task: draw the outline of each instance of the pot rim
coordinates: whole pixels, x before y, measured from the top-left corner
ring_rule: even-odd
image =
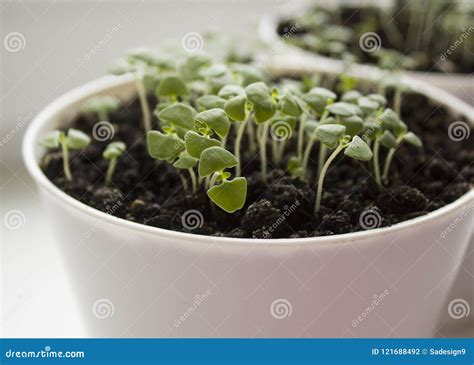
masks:
[[[443,216],[453,213],[474,200],[474,190],[471,190],[455,201],[441,208],[422,216],[392,225],[388,227],[383,227],[370,230],[322,237],[288,238],[262,239],[209,236],[175,231],[149,226],[113,216],[91,207],[68,195],[53,184],[41,170],[35,156],[35,146],[38,140],[38,135],[42,128],[53,120],[57,113],[68,108],[73,103],[92,94],[108,89],[132,83],[134,79],[132,75],[113,76],[109,75],[87,83],[68,92],[56,99],[41,111],[32,121],[26,131],[22,145],[23,160],[27,170],[40,188],[46,191],[54,198],[64,203],[73,210],[86,214],[95,219],[138,232],[164,238],[213,244],[228,244],[237,246],[241,245],[250,246],[256,245],[279,246],[307,245],[320,246],[324,244],[342,244],[377,237],[381,237],[396,232],[404,231],[416,226],[425,225]],[[465,104],[453,96],[436,89],[441,94],[437,98],[449,101],[453,99],[459,101],[460,105]],[[472,120],[474,111],[466,109],[462,111],[464,115],[470,115]]]
[[[277,30],[278,25],[281,20],[287,19],[293,16],[297,16],[315,5],[314,2],[307,0],[299,0],[297,1],[283,4],[277,7],[275,11],[264,14],[258,26],[258,33],[261,40],[267,45],[271,45],[282,44],[283,46],[279,49],[281,54],[288,55],[287,52],[295,53],[299,57],[307,58],[305,59],[324,63],[329,61],[341,73],[346,66],[342,60],[329,57],[311,52],[295,45],[282,42],[282,38],[278,35]],[[447,79],[454,84],[460,83],[469,85],[468,73],[456,73],[404,70],[402,74],[417,78],[422,77],[430,80],[441,79],[439,78]],[[357,69],[360,73],[369,72],[378,72],[379,70],[376,65],[365,63],[357,63],[352,64],[350,68]],[[366,5],[372,4],[378,6],[384,5],[376,2],[378,1],[361,2]],[[337,7],[337,0],[336,2],[328,4],[327,8],[333,8]],[[359,2],[358,0],[352,0],[347,4],[351,4]]]

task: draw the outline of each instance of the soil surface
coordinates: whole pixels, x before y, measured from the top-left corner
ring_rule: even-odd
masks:
[[[373,51],[364,52],[359,45],[360,37],[367,32],[375,32],[380,38],[380,47],[387,49],[393,49],[403,54],[413,57],[417,61],[417,65],[412,69],[421,71],[470,74],[474,72],[474,60],[468,46],[466,50],[455,45],[461,43],[472,28],[459,26],[456,32],[449,34],[446,30],[446,26],[442,25],[440,20],[436,21],[433,26],[428,28],[427,34],[431,31],[431,37],[428,41],[427,35],[423,34],[426,39],[409,43],[408,31],[413,28],[409,22],[408,9],[396,10],[393,16],[377,7],[345,7],[339,12],[330,11],[319,9],[314,11],[326,13],[329,17],[329,24],[336,26],[344,25],[354,31],[354,36],[348,45],[348,51],[357,57],[359,63],[377,64],[378,60]],[[284,21],[278,25],[278,33],[282,36],[288,37],[289,42],[310,31],[300,26],[294,27],[298,22],[297,18]],[[318,47],[318,53],[335,58],[341,58],[341,54],[331,53]],[[441,13],[445,14],[448,8]],[[398,29],[399,33],[393,30]]]
[[[282,168],[287,165],[284,157],[281,167],[270,164],[268,183],[262,183],[259,172],[260,162],[258,156],[247,147],[247,140],[243,139],[243,174],[248,180],[248,194],[245,208],[233,214],[228,214],[211,204],[204,190],[194,195],[185,192],[178,172],[166,163],[159,163],[148,155],[141,123],[141,111],[137,100],[110,116],[115,132],[111,140],[99,141],[93,138],[90,146],[84,151],[71,153],[71,168],[74,178],[72,183],[67,182],[62,172],[62,155],[59,150],[47,152],[42,159],[41,166],[45,174],[57,187],[84,203],[118,217],[156,227],[178,231],[214,236],[268,238],[327,236],[387,226],[426,214],[455,200],[467,192],[474,181],[474,154],[472,129],[469,137],[456,142],[449,138],[448,129],[453,121],[462,121],[459,116],[450,115],[447,110],[422,96],[413,94],[403,99],[402,118],[410,128],[422,138],[424,146],[421,150],[405,144],[400,147],[394,158],[389,178],[383,191],[378,190],[373,180],[371,165],[346,158],[342,154],[333,164],[326,177],[320,213],[315,216],[313,212],[315,197],[315,177],[308,180],[290,177]],[[104,177],[108,164],[102,157],[103,149],[112,140],[122,140],[127,144],[128,150],[118,161],[112,187],[104,187]],[[93,116],[81,115],[69,125],[93,136],[92,129],[98,120]],[[317,146],[311,156],[311,161],[317,161]],[[228,138],[231,146],[235,129]],[[310,170],[314,172],[317,166],[310,164]],[[382,147],[381,164],[385,152]],[[182,175],[189,180],[186,172]]]

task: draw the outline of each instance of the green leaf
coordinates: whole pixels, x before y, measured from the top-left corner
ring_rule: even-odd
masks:
[[[61,134],[63,134],[64,133],[58,130],[54,130],[54,131],[49,132],[42,137],[39,142],[40,144],[41,145],[49,149],[54,149],[59,147],[60,143]]]
[[[379,94],[369,94],[367,97],[371,100],[372,100],[378,103],[379,107],[384,107],[387,103],[387,101],[385,97]]]
[[[125,152],[126,148],[126,147],[125,143],[118,141],[117,142],[113,142],[107,145],[106,149],[103,152],[103,157],[108,160],[115,159],[113,158],[117,158],[120,156]]]
[[[292,156],[288,161],[287,168],[288,171],[292,177],[299,177],[304,178],[305,174],[305,172],[301,165],[300,159],[296,156]]]
[[[341,101],[351,103],[357,103],[358,99],[363,96],[362,95],[359,91],[355,90],[351,90],[344,93],[341,98]]]
[[[383,130],[384,129],[392,129],[396,128],[399,122],[399,117],[392,109],[388,108],[384,110],[384,111],[379,118],[381,122]]]
[[[392,148],[396,148],[398,144],[396,139],[392,133],[389,131],[387,129],[379,139],[379,142],[384,146],[389,149]]]
[[[328,103],[333,101],[338,97],[335,93],[330,90],[324,88],[316,87],[311,89],[308,93],[301,95],[302,99],[319,115],[323,113],[325,108],[328,104]]]
[[[225,180],[219,185],[213,187],[207,191],[207,194],[212,201],[218,206],[225,211],[229,213],[232,213],[240,209],[244,206],[246,200],[247,192],[247,180],[243,177],[238,177],[231,181]]]
[[[201,154],[205,149],[216,146],[220,146],[220,141],[210,138],[203,136],[193,131],[188,131],[185,136],[186,149],[190,156],[199,159],[201,156]]]
[[[224,109],[228,116],[232,119],[238,121],[244,121],[246,118],[246,95],[239,95],[234,97],[233,97],[225,102]]]
[[[234,155],[223,148],[218,146],[205,149],[200,156],[199,167],[198,169],[200,177],[205,177],[210,175],[215,172],[220,172],[227,168],[235,167],[238,163],[238,161]]]
[[[266,80],[262,70],[251,65],[247,64],[236,63],[232,65],[233,71],[239,76],[241,85],[246,86],[253,83]]]
[[[364,113],[369,114],[379,108],[379,103],[367,97],[363,96],[357,100],[357,103]]]
[[[354,136],[352,140],[348,145],[344,151],[345,155],[352,158],[363,161],[369,161],[372,157],[372,152],[369,146],[358,136]]]
[[[195,158],[191,156],[185,151],[183,151],[173,165],[175,167],[179,169],[188,169],[192,168],[196,165],[198,160]]]
[[[67,133],[66,142],[67,146],[71,149],[76,149],[78,150],[86,148],[90,143],[90,137],[82,131],[74,129],[69,129]]]
[[[156,90],[156,94],[158,97],[163,96],[181,96],[187,94],[187,88],[183,80],[179,77],[175,75],[166,75],[160,82]]]
[[[319,126],[320,124],[315,120],[307,120],[304,127],[307,134],[311,136],[315,134],[316,130]]]
[[[202,53],[198,53],[188,56],[178,67],[179,73],[185,80],[190,81],[195,80],[200,78],[200,72],[204,67],[212,64],[212,59],[207,55]]]
[[[160,50],[146,47],[140,47],[128,51],[127,56],[132,60],[138,60],[150,65],[156,66],[163,69],[170,69],[174,68],[173,60],[169,57],[160,52]]]
[[[421,139],[412,132],[408,132],[403,138],[403,140],[412,145],[416,147],[422,147],[423,143],[422,143]]]
[[[341,123],[343,125],[346,127],[346,133],[352,136],[359,134],[363,129],[364,128],[364,124],[363,119],[358,116],[354,115],[353,116],[342,118]]]
[[[269,90],[266,84],[262,82],[259,82],[248,85],[245,90],[247,95],[247,99],[253,104],[254,115],[257,123],[263,123],[269,119],[274,115],[275,111],[275,106]]]
[[[218,95],[219,96],[225,99],[229,99],[234,97],[237,96],[244,95],[245,97],[245,90],[242,86],[231,84],[229,84],[224,86],[219,90]]]
[[[185,149],[185,145],[183,141],[177,136],[173,134],[164,134],[158,131],[150,131],[147,135],[148,150],[151,157],[161,160],[166,160],[168,161],[173,160]]]
[[[287,92],[286,91],[280,102],[280,108],[281,112],[287,115],[295,117],[299,117],[302,113],[302,110],[298,102],[297,98],[292,95],[291,93]]]
[[[333,104],[325,106],[327,107],[325,108],[331,113],[338,116],[346,117],[359,114],[359,108],[353,104],[348,103],[344,102],[338,102]]]
[[[196,103],[198,107],[201,111],[216,108],[224,109],[224,107],[226,100],[216,95],[203,95],[196,100]]]
[[[108,95],[98,96],[91,99],[84,105],[83,110],[84,112],[89,113],[103,111],[108,113],[117,110],[120,106],[120,100],[114,96]]]
[[[328,148],[335,148],[338,144],[340,139],[344,136],[346,131],[346,127],[342,125],[332,124],[324,124],[319,126],[316,130],[316,136],[318,140]]]
[[[179,126],[188,130],[194,128],[194,120],[196,112],[192,107],[186,104],[180,103],[176,103],[170,105],[166,107],[157,114],[158,118],[163,122],[169,125],[175,125]]]
[[[403,121],[399,120],[397,124],[393,129],[394,132],[397,137],[401,136],[402,135],[406,134],[407,130],[408,132],[408,128],[407,126]]]
[[[230,126],[230,122],[225,111],[218,108],[207,110],[199,113],[195,116],[195,120],[197,124],[204,124],[206,125],[222,138],[226,136],[229,130]]]

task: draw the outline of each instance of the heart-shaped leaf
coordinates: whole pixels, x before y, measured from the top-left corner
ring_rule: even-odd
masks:
[[[274,115],[275,111],[275,106],[269,90],[266,84],[262,82],[257,82],[247,86],[245,90],[246,92],[247,98],[253,105],[255,119],[257,123],[263,123],[269,119]]]
[[[156,94],[158,97],[163,96],[179,96],[186,95],[188,91],[186,85],[183,80],[179,77],[175,75],[166,75],[160,82],[156,90]]]
[[[64,134],[64,133],[58,130],[55,130],[48,133],[41,138],[39,142],[40,144],[41,145],[49,149],[53,149],[58,148],[60,144],[61,134],[65,135]]]
[[[229,213],[232,213],[240,209],[244,206],[246,200],[247,192],[247,180],[243,177],[238,177],[231,181],[225,180],[219,185],[213,187],[207,191],[207,194],[212,201],[218,206],[222,209]]]
[[[389,131],[387,129],[379,139],[379,142],[384,146],[389,149],[392,148],[396,148],[397,146],[397,141],[393,134]]]
[[[351,103],[357,103],[358,99],[363,96],[362,95],[359,91],[355,90],[351,90],[344,93],[341,98],[341,101]]]
[[[197,124],[204,124],[206,125],[222,138],[226,136],[229,130],[230,126],[230,122],[225,111],[223,109],[215,108],[213,109],[207,110],[199,113],[195,116],[195,120]]]
[[[341,123],[343,125],[346,127],[346,134],[353,136],[358,134],[363,130],[364,124],[363,119],[358,116],[354,115],[353,116],[342,118]]]
[[[395,129],[399,121],[399,117],[398,116],[392,109],[388,108],[384,110],[384,111],[379,118],[381,122],[383,130],[384,129]]]
[[[231,84],[229,84],[224,86],[219,90],[218,95],[219,96],[225,99],[229,99],[234,97],[236,96],[245,95],[245,90],[242,86]]]
[[[344,102],[339,102],[326,106],[326,109],[331,113],[338,116],[345,117],[356,115],[360,114],[360,108],[353,104],[348,103]]]
[[[163,122],[169,125],[175,125],[179,126],[188,130],[194,128],[194,120],[196,112],[191,106],[181,103],[176,103],[168,106],[158,112],[158,118]]]
[[[422,143],[421,139],[412,132],[409,132],[404,135],[403,140],[412,145],[416,147],[422,147],[423,143]]]
[[[188,131],[185,136],[186,149],[190,156],[198,159],[201,157],[201,153],[206,149],[210,147],[219,146],[221,144],[218,140],[203,136],[202,136],[197,133],[193,131]]]
[[[117,158],[120,156],[125,152],[126,148],[126,147],[125,143],[118,141],[117,142],[113,142],[107,145],[106,149],[103,152],[103,157],[108,160],[115,159],[113,158]]]
[[[203,95],[196,100],[197,107],[202,111],[217,108],[224,109],[224,107],[226,100],[216,95]]]
[[[239,95],[234,97],[233,97],[225,102],[224,109],[228,116],[232,119],[238,121],[244,121],[246,118],[246,95]]]
[[[281,112],[287,115],[295,117],[299,117],[302,113],[302,110],[298,101],[297,98],[287,91],[283,96],[280,102],[280,108]]]
[[[302,99],[319,115],[323,113],[326,106],[337,98],[337,95],[333,92],[324,88],[316,87],[311,89],[308,93],[302,95]]]
[[[205,149],[200,156],[199,167],[198,169],[200,177],[205,177],[210,175],[215,172],[220,172],[227,168],[235,167],[238,163],[237,158],[231,153],[221,147],[216,146]]]
[[[177,136],[173,134],[172,135],[164,134],[158,131],[150,131],[147,135],[147,140],[148,150],[151,157],[161,160],[168,160],[166,161],[174,160],[185,148],[185,143]]]
[[[69,129],[67,133],[66,142],[67,146],[71,149],[76,149],[78,150],[83,149],[89,145],[91,140],[89,136],[83,132],[79,130],[73,129]]]
[[[352,140],[344,150],[344,154],[349,157],[359,160],[366,161],[370,160],[372,157],[372,152],[369,146],[358,136],[354,136]]]
[[[328,148],[335,148],[338,144],[340,139],[344,136],[346,131],[346,127],[342,125],[332,124],[324,124],[319,126],[316,130],[316,136],[318,140]]]
[[[185,151],[183,151],[173,165],[175,167],[179,169],[187,169],[192,168],[196,165],[198,160],[195,158],[191,156]]]
[[[378,102],[371,99],[363,96],[364,97],[360,97],[357,101],[358,106],[361,108],[364,113],[369,114],[379,108],[379,104]]]

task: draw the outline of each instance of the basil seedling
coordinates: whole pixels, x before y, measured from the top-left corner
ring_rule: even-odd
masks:
[[[126,146],[124,142],[116,141],[118,142],[113,142],[107,145],[103,153],[103,157],[109,161],[109,165],[107,171],[105,179],[105,185],[108,186],[111,184],[113,175],[114,174],[118,158],[125,152]]]
[[[73,176],[70,169],[69,156],[69,150],[81,150],[86,148],[90,143],[90,137],[81,131],[74,129],[69,129],[66,133],[57,129],[48,133],[40,139],[40,144],[49,149],[55,149],[61,146],[63,159],[63,170],[66,178],[69,182],[73,181]]]

